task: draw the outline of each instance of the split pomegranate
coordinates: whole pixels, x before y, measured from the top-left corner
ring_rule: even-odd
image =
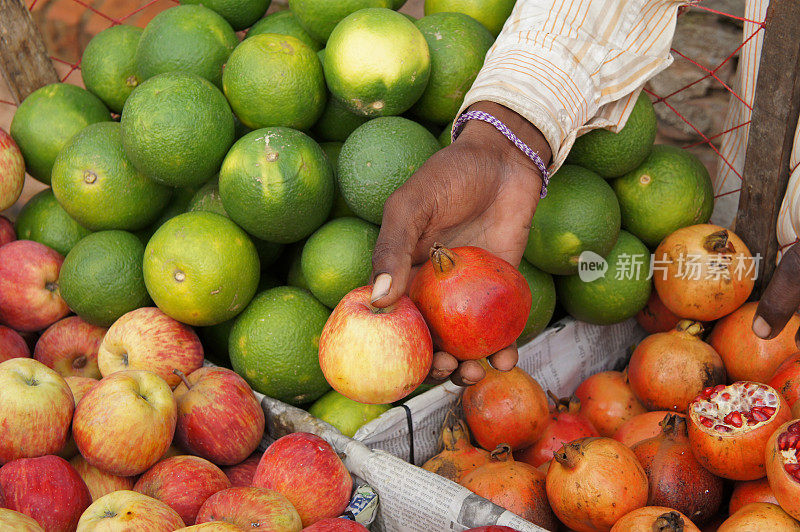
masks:
[[[775,504],[779,504],[775,496],[767,478],[763,478],[755,480],[735,482],[729,505],[729,514],[734,514],[741,508],[747,504],[754,502],[765,502]]]
[[[749,380],[766,383],[774,374],[779,365],[796,351],[795,335],[800,327],[800,316],[795,314],[777,337],[771,340],[764,340],[755,335],[751,329],[758,302],[751,302],[744,305],[731,314],[718,321],[707,340],[720,356],[727,371],[729,381]]]
[[[629,362],[627,373],[630,386],[636,396],[647,410],[671,410],[684,413],[688,404],[701,390],[726,382],[726,374],[722,359],[711,346],[702,341],[703,325],[697,321],[682,320],[672,331],[650,335],[640,342],[634,351]]]
[[[472,446],[466,424],[454,414],[451,410],[446,416],[440,439],[440,452],[425,463],[422,468],[449,479],[457,483],[468,473],[481,466],[490,462],[490,452]]]
[[[563,444],[584,437],[599,436],[598,432],[587,418],[580,413],[580,401],[575,397],[560,399],[549,391],[549,396],[554,404],[549,419],[540,438],[534,445],[515,453],[515,459],[537,467],[553,458],[553,453],[561,448]]]
[[[579,532],[591,532],[610,529],[621,517],[633,510],[647,505],[648,481],[644,470],[631,450],[616,440],[601,437],[579,439],[564,445],[555,455],[546,477],[546,492],[552,508],[558,518],[568,527]]]
[[[769,379],[768,384],[777,390],[787,402],[792,409],[793,417],[800,418],[800,353],[791,356],[778,366],[773,376]]]
[[[716,320],[733,312],[745,302],[753,289],[756,266],[749,250],[738,236],[725,228],[709,224],[700,224],[679,229],[668,236],[657,247],[654,258],[659,267],[654,274],[655,287],[664,305],[676,315],[689,319],[704,321]]]
[[[532,445],[540,438],[549,417],[547,398],[540,385],[529,375],[518,367],[504,373],[492,368],[484,361],[482,363],[487,375],[478,383],[467,388],[462,395],[462,405],[466,421],[476,442],[485,449],[494,449],[502,443],[506,443],[514,450],[523,449]]]
[[[759,532],[764,531],[796,532],[800,531],[800,523],[784,511],[780,506],[774,504],[757,502],[748,504],[724,521],[718,528],[716,532]]]
[[[775,497],[782,508],[794,518],[800,519],[800,459],[800,421],[793,420],[786,423],[773,433],[767,444],[766,451],[766,458],[767,478]]]
[[[607,371],[592,375],[582,382],[575,391],[575,395],[581,402],[581,412],[592,424],[602,436],[609,437],[613,436],[624,423],[635,416],[647,411],[633,393],[628,383],[627,375],[623,372],[613,371]]]
[[[679,416],[684,417],[683,414],[666,411],[653,411],[635,416],[623,424],[613,436],[613,439],[619,441],[629,447],[631,447],[640,442],[658,435],[662,432],[661,423],[665,416],[672,413]]]
[[[617,521],[611,529],[611,532],[700,532],[695,524],[683,514],[671,508],[660,506],[647,506],[632,511]]]
[[[721,385],[703,390],[688,406],[688,432],[692,451],[701,465],[718,476],[733,480],[754,480],[765,476],[765,450],[767,441],[776,428],[791,418],[789,406],[781,396],[770,386],[750,381],[740,381],[727,386]]]
[[[430,260],[422,266],[411,283],[409,294],[428,324],[435,346],[460,360],[481,359],[513,344],[522,332],[527,321],[532,301],[530,289],[524,277],[509,263],[489,252],[477,247],[461,247],[449,249],[437,243],[430,249]]]
[[[468,474],[463,479],[461,484],[474,493],[548,530],[554,530],[558,524],[550,508],[545,490],[545,475],[535,468],[527,464],[513,460],[509,445],[501,444],[491,454],[491,461]]]
[[[685,419],[677,414],[668,414],[662,421],[659,435],[634,445],[632,450],[644,469],[649,481],[648,505],[669,507],[683,513],[696,523],[702,524],[714,515],[719,509],[722,500],[723,480],[708,471],[700,465],[693,455],[690,448]]]
[[[646,306],[634,317],[640,326],[649,334],[669,331],[675,328],[681,318],[677,316],[665,306],[659,297],[656,290],[652,290]]]

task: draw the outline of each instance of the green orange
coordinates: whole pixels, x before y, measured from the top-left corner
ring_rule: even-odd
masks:
[[[288,10],[283,10],[268,15],[257,22],[248,30],[246,38],[250,38],[256,35],[267,33],[289,35],[298,39],[315,51],[319,51],[322,47],[321,43],[317,40],[310,36],[300,24],[292,12]]]
[[[31,197],[19,213],[15,222],[15,230],[18,240],[32,240],[48,246],[62,255],[66,255],[80,240],[92,232],[82,226],[67,213],[58,203],[53,193],[52,189],[48,188]]]
[[[350,14],[362,9],[375,7],[382,8],[392,8],[394,2],[399,0],[289,0],[289,7],[303,28],[316,40],[322,43],[326,42],[337,24]]]
[[[510,15],[517,0],[425,0],[424,7],[425,15],[443,12],[456,12],[465,14],[470,16],[482,24],[496,37],[500,32],[506,20]]]
[[[120,113],[128,96],[141,81],[135,67],[135,54],[143,30],[139,27],[121,24],[106,29],[94,36],[87,45],[81,59],[81,76],[86,88],[101,99],[113,112]]]
[[[223,17],[231,26],[234,30],[238,31],[246,29],[258,21],[264,14],[271,4],[271,0],[180,0],[182,4],[200,4],[214,11]]]

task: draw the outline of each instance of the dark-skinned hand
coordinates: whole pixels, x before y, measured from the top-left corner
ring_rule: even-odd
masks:
[[[794,313],[800,309],[800,244],[793,244],[784,254],[758,305],[753,324],[753,330],[756,335],[764,339],[771,339],[777,336],[784,328]],[[800,348],[800,330],[795,340]]]

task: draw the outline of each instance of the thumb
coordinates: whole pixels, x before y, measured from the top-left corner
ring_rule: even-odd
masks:
[[[373,275],[373,289],[371,301],[376,307],[383,308],[394,304],[406,291],[411,269],[414,250],[430,219],[430,201],[422,195],[415,193],[417,189],[409,181],[407,188],[405,185],[393,193],[385,203],[381,228],[372,257]]]

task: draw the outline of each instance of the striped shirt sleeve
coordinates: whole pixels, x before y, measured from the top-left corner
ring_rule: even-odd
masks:
[[[541,131],[550,144],[553,155],[551,170],[556,170],[563,162],[576,137],[591,129],[606,128],[616,131],[623,126],[644,83],[671,64],[670,45],[673,37],[678,10],[685,0],[518,0],[500,35],[488,53],[483,67],[466,97],[459,114],[474,103],[487,100],[504,105],[525,117]]]

